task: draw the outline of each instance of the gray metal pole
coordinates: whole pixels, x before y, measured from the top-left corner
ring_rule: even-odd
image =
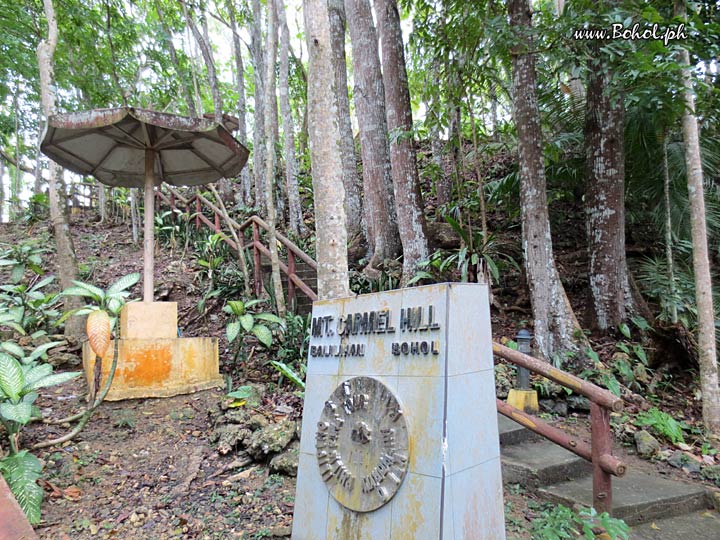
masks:
[[[516,341],[518,345],[518,351],[531,356],[531,348],[532,334],[526,329],[521,329],[516,336]],[[517,387],[521,390],[529,390],[530,388],[529,369],[522,367],[517,367]]]

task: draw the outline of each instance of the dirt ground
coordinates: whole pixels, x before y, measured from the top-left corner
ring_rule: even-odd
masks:
[[[225,388],[163,399],[143,399],[104,403],[80,435],[67,444],[37,453],[44,462],[43,485],[45,493],[41,524],[35,528],[40,538],[49,540],[194,538],[201,539],[257,539],[290,537],[294,504],[295,478],[271,473],[266,463],[242,464],[235,454],[221,455],[212,440],[215,412],[224,398]],[[241,372],[227,361],[231,356],[224,334],[224,322],[217,309],[200,318],[195,311],[201,288],[195,277],[195,263],[187,252],[163,250],[156,260],[156,282],[163,299],[177,301],[183,336],[217,336],[220,340],[221,371],[230,376],[235,387],[251,379],[270,383],[268,393],[256,412],[272,421],[277,420],[279,403],[285,406],[282,413],[295,419],[300,418],[302,403],[289,389],[276,390],[272,374],[257,363],[244,366]],[[72,226],[84,280],[104,285],[130,272],[141,271],[141,247],[129,241],[129,225],[102,225],[81,221]],[[504,490],[508,539],[529,540],[532,521],[542,512],[541,504],[519,486],[511,485]],[[61,418],[83,406],[86,387],[81,378],[59,387],[45,389],[38,401],[46,419]],[[645,462],[618,446],[618,452],[630,467],[688,479],[684,473],[665,464]],[[34,424],[25,429],[23,442],[25,446],[63,434],[68,426]],[[515,319],[493,312],[494,336],[511,336],[518,330]],[[29,235],[25,230],[3,225],[0,235],[4,241],[15,242]],[[587,435],[587,420],[581,416],[564,421],[568,429]],[[30,233],[31,237],[48,238],[48,232],[38,225]],[[47,256],[47,266],[52,269],[52,255]],[[518,318],[527,317],[526,309],[521,309]]]

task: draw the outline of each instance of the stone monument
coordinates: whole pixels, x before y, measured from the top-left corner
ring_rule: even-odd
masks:
[[[488,295],[486,285],[457,283],[426,286],[314,303],[313,308],[292,540],[505,540],[504,513]]]

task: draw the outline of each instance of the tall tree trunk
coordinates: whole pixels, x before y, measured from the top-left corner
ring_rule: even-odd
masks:
[[[159,1],[155,0],[154,5],[158,15],[158,19],[162,27],[165,34],[164,41],[168,49],[171,61],[175,69],[175,73],[179,80],[182,93],[188,109],[188,115],[192,117],[198,117],[197,112],[185,71],[181,69],[173,39],[172,33],[166,22],[164,12]]]
[[[11,195],[10,199],[11,217],[11,221],[15,221],[19,218],[21,211],[20,194],[22,187],[22,173],[20,165],[21,161],[20,148],[20,139],[21,137],[19,127],[20,108],[19,107],[19,91],[17,88],[13,95],[13,101],[15,136],[15,155],[16,165],[14,169],[14,174],[11,183]]]
[[[50,216],[53,227],[56,245],[57,261],[60,284],[63,289],[71,287],[78,274],[76,257],[68,223],[64,214],[58,186],[61,182],[62,169],[57,163],[50,161],[48,182],[49,190]],[[44,0],[44,10],[48,26],[47,38],[40,41],[37,50],[40,78],[40,89],[43,114],[46,118],[55,113],[56,101],[54,75],[54,55],[58,37],[58,29],[52,0]],[[65,336],[79,338],[84,334],[82,317],[70,317],[65,323]],[[77,297],[65,297],[64,310],[75,309],[82,305],[81,299]]]
[[[263,188],[265,175],[266,159],[265,147],[266,125],[263,115],[265,110],[264,97],[265,93],[264,82],[265,64],[262,35],[262,12],[260,0],[252,0],[252,20],[249,28],[251,39],[250,49],[254,72],[254,80],[255,86],[254,90],[253,175],[255,187],[255,205],[261,215],[266,215],[265,193]]]
[[[522,237],[525,265],[532,304],[536,344],[540,353],[548,360],[565,351],[579,352],[582,333],[559,278],[554,259],[548,212],[545,171],[541,142],[542,138],[536,92],[535,60],[532,52],[531,17],[528,0],[509,0],[508,5],[511,26],[519,44],[512,48],[513,94],[514,115],[518,134]]]
[[[375,6],[382,49],[382,73],[385,90],[385,105],[388,131],[391,135],[389,149],[398,225],[403,251],[403,271],[401,285],[404,286],[413,276],[417,269],[418,263],[428,258],[428,248],[426,236],[426,225],[420,188],[414,144],[412,115],[400,19],[396,0],[375,0]]]
[[[691,234],[693,246],[693,263],[698,325],[698,355],[702,396],[702,412],[704,425],[714,436],[720,436],[720,392],[718,384],[718,368],[715,331],[715,319],[707,238],[703,177],[697,119],[695,113],[695,97],[690,69],[690,57],[687,49],[681,48],[679,52],[679,62],[683,67],[681,75],[685,105],[682,121],[683,138],[685,143],[685,152],[691,223]],[[676,15],[686,19],[685,4],[681,1],[676,1],[675,7]]]
[[[4,223],[5,198],[5,187],[4,180],[5,168],[5,164],[4,160],[0,159],[0,223]]]
[[[266,49],[265,107],[265,120],[266,150],[267,160],[265,170],[265,195],[269,228],[268,240],[272,271],[272,280],[278,315],[284,318],[286,310],[284,295],[280,273],[276,231],[276,224],[277,220],[274,195],[274,178],[275,140],[273,136],[273,123],[277,121],[272,117],[278,110],[272,103],[277,101],[275,92],[276,80],[277,30],[277,19],[275,7],[272,2],[268,2]]]
[[[665,222],[665,249],[668,279],[670,285],[671,307],[671,321],[674,325],[678,321],[677,308],[677,292],[674,271],[673,246],[672,233],[672,221],[670,191],[670,179],[667,150],[667,132],[665,132],[662,139],[663,165],[663,184],[664,200]]]
[[[235,63],[235,69],[236,87],[238,94],[237,110],[239,127],[237,137],[240,143],[247,146],[246,105],[245,83],[244,80],[245,74],[241,42],[237,26],[234,6],[232,0],[227,0],[227,7],[233,39],[233,52]],[[248,167],[244,167],[240,173],[241,183],[241,199],[246,206],[250,206],[252,198],[252,190],[250,174]]]
[[[296,234],[305,234],[306,228],[303,219],[298,183],[298,167],[295,152],[295,144],[294,123],[290,106],[289,93],[289,53],[290,41],[289,30],[286,19],[284,0],[276,0],[281,35],[280,40],[280,64],[279,97],[282,118],[285,152],[286,178],[289,212],[289,229]]]
[[[305,32],[309,54],[308,107],[309,142],[312,166],[312,176],[315,200],[318,271],[318,295],[320,299],[340,298],[350,295],[349,285],[347,249],[347,231],[345,221],[345,204],[344,173],[342,168],[341,135],[338,119],[338,96],[345,90],[336,88],[337,77],[327,0],[304,0]]]
[[[36,155],[34,171],[34,178],[35,176],[33,192],[36,196],[42,194],[42,186],[44,182],[44,179],[42,175],[43,165],[43,157],[41,149],[41,145],[44,128],[44,124],[41,119],[38,123],[37,141],[36,148]]]
[[[97,184],[98,198],[98,208],[100,220],[100,223],[104,223],[107,219],[107,204],[106,189],[104,185],[98,182]]]
[[[624,147],[624,107],[622,95],[618,92],[614,95],[611,87],[612,73],[598,47],[595,59],[590,59],[585,120],[586,181],[586,193],[585,197],[591,307],[590,313],[592,326],[604,333],[616,328],[627,319],[632,309],[632,297],[630,293],[625,248],[625,220],[624,197],[625,158]]]
[[[208,74],[208,79],[213,100],[214,114],[215,122],[219,124],[223,123],[222,111],[223,107],[212,51],[209,44],[195,23],[192,15],[187,8],[185,0],[180,0],[182,5],[186,21],[200,49]],[[201,13],[203,20],[205,16]]]
[[[137,190],[131,188],[130,193],[130,214],[132,234],[133,243],[137,244],[139,241],[139,212],[138,205]]]
[[[389,158],[388,137],[385,110],[385,100],[378,48],[378,42],[369,0],[345,0],[348,25],[351,39],[355,89],[354,96],[360,133],[360,142],[363,167],[364,209],[368,230],[370,261],[367,268],[371,270],[382,264],[384,260],[398,256],[402,252],[396,216]]]
[[[343,183],[345,190],[345,212],[348,237],[352,239],[364,233],[362,223],[362,204],[360,178],[357,167],[357,159],[350,115],[350,107],[347,86],[347,68],[345,48],[346,24],[344,0],[328,0],[334,79],[336,89],[338,118],[340,136],[339,143],[342,163]]]

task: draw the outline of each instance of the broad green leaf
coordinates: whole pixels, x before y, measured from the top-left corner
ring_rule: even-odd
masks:
[[[15,283],[19,282],[22,278],[25,270],[25,265],[21,264],[18,264],[12,268],[11,275],[11,281]]]
[[[26,335],[26,332],[24,328],[19,324],[15,322],[1,322],[0,326],[6,326],[14,330],[20,334],[22,335]]]
[[[69,287],[63,290],[60,294],[60,296],[77,296],[89,298],[93,299],[97,302],[101,302],[103,298],[96,294],[81,287]]]
[[[9,341],[0,343],[0,347],[7,352],[16,358],[21,359],[25,357],[25,353],[23,348],[15,342]]]
[[[52,386],[64,383],[81,375],[81,372],[65,372],[53,374],[38,380],[33,383],[26,386],[26,390],[35,390],[40,388]]]
[[[276,315],[269,313],[260,313],[255,315],[255,318],[269,322],[275,323],[281,326],[285,327],[285,321]]]
[[[28,385],[32,384],[52,374],[53,370],[53,366],[49,364],[42,364],[33,367],[25,373],[25,384]]]
[[[16,260],[8,259],[0,259],[0,266],[9,266],[14,265],[18,262]]]
[[[281,373],[290,380],[297,386],[302,390],[305,390],[305,384],[300,377],[291,367],[286,364],[282,362],[276,361],[269,362]]]
[[[450,216],[445,215],[444,218],[446,222],[450,224],[452,228],[456,231],[466,245],[470,244],[469,238],[466,232],[455,219]]]
[[[21,366],[16,359],[5,353],[0,352],[0,389],[13,401],[17,400],[25,384]]]
[[[226,331],[228,342],[231,343],[236,339],[239,333],[240,329],[240,323],[237,321],[233,321],[227,325]]]
[[[631,333],[629,328],[627,324],[625,323],[621,323],[618,328],[619,328],[620,332],[628,339],[632,338],[631,337]]]
[[[37,291],[41,289],[51,283],[55,280],[55,276],[50,276],[35,284],[31,289],[31,291]]]
[[[245,331],[249,331],[253,328],[254,322],[254,318],[252,314],[247,313],[247,314],[241,316],[238,320],[242,326]]]
[[[493,259],[488,256],[483,256],[491,275],[495,282],[499,282],[500,278],[499,270]]]
[[[8,402],[0,403],[0,416],[6,420],[16,422],[23,425],[28,423],[30,421],[32,412],[31,403],[21,401],[15,404]]]
[[[61,324],[71,316],[80,316],[89,314],[95,311],[100,308],[92,307],[84,307],[65,312],[62,316],[58,319],[57,324]]]
[[[140,279],[140,273],[136,272],[127,275],[120,278],[108,287],[107,292],[109,294],[113,294],[118,292],[123,291],[131,287],[137,283]]]
[[[235,399],[241,399],[239,400],[250,398],[253,394],[253,390],[251,386],[242,386],[233,391],[228,393],[226,396]]]
[[[86,283],[79,281],[73,281],[73,284],[77,287],[87,290],[90,293],[100,301],[104,300],[105,296],[105,292],[101,289],[91,284]]]
[[[269,328],[263,325],[256,324],[252,327],[251,331],[257,338],[265,347],[270,348],[272,344],[272,333]]]
[[[252,307],[258,304],[263,302],[265,300],[259,299],[252,299],[254,300],[250,300],[245,303],[245,309]]]
[[[414,284],[423,279],[433,279],[433,275],[429,272],[425,271],[419,271],[407,282],[406,286],[410,286]]]
[[[107,307],[108,311],[114,315],[118,314],[123,306],[123,302],[119,299],[113,297],[108,300]]]
[[[241,316],[245,314],[245,305],[242,301],[236,300],[231,300],[233,301],[228,301],[227,306],[229,306],[233,314],[237,316]]]
[[[36,524],[40,522],[43,491],[37,483],[42,471],[42,466],[38,458],[26,450],[22,450],[16,454],[7,457],[0,461],[0,468],[9,487],[31,524]]]
[[[65,341],[54,341],[39,346],[26,358],[29,360],[35,360],[44,357],[47,352],[53,348],[62,345],[66,343]]]

